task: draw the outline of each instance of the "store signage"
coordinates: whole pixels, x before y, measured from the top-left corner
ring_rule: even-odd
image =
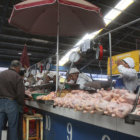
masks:
[[[103,135],[102,140],[111,140],[109,136],[107,135]]]
[[[67,123],[67,132],[68,136],[67,134],[67,140],[72,140],[72,125],[69,121],[69,123]]]
[[[46,128],[45,126],[46,130],[50,131],[51,129],[51,117],[46,115]]]
[[[59,71],[67,71],[68,69],[68,68],[63,66],[59,66]],[[56,71],[56,66],[55,65],[51,65],[50,69],[53,71]]]
[[[60,116],[52,113],[46,112],[48,113],[44,114],[44,124],[45,122],[44,129],[44,136],[43,140],[140,140],[140,138],[130,135],[118,132],[119,131],[116,131],[104,128],[94,125],[88,124],[80,121],[74,120],[66,117]],[[114,126],[114,130],[116,127],[117,126]]]
[[[133,51],[121,54],[113,56],[112,57],[112,62],[111,60],[112,64],[112,74],[115,75],[120,74],[117,68],[117,63],[116,63],[118,59],[125,59],[123,58],[129,57],[133,58],[135,62],[135,68],[138,73],[139,71],[139,64],[140,60],[139,62],[140,51],[138,50],[134,51]],[[108,75],[110,75],[110,57],[108,57],[107,72]]]

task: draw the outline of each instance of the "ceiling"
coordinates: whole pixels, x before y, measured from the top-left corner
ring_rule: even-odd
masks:
[[[17,53],[22,52],[25,43],[26,43],[28,48],[28,52],[32,54],[30,57],[30,64],[34,64],[40,61],[40,60],[52,57],[53,58],[53,62],[55,65],[56,43],[56,38],[54,37],[41,36],[28,34],[8,24],[8,19],[11,13],[13,5],[20,2],[22,0],[0,0],[0,66],[8,66],[11,60],[16,59],[20,59],[20,55]],[[112,33],[112,55],[120,54],[121,53],[131,51],[136,49],[140,49],[140,22],[138,22],[128,27],[116,31]],[[107,59],[109,56],[109,46],[108,35],[96,40],[97,43],[101,43],[102,44],[104,48],[104,52],[103,59],[100,63],[100,68],[99,65],[99,61],[94,59],[93,55],[95,54],[91,53],[86,54],[88,55],[83,55],[83,56],[79,63],[75,64],[79,69],[84,67],[88,62],[93,61],[92,62],[89,66],[84,69],[93,73],[101,73],[101,68],[104,73],[106,73],[107,65]],[[128,8],[108,26],[100,33],[102,34],[116,28],[120,26],[136,19],[140,17],[140,1],[138,0],[137,0]],[[77,37],[60,37],[60,58],[71,48],[78,42],[81,37]],[[87,0],[90,2],[96,5],[101,8],[101,9],[103,16],[111,10],[119,1],[120,0]],[[66,64],[67,66],[70,64]]]

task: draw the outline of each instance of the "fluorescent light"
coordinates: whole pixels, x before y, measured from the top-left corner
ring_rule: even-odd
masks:
[[[31,41],[43,43],[47,43],[46,44],[50,42],[48,41],[39,39],[33,38],[32,37]]]
[[[104,15],[104,19],[107,19],[112,21],[113,20],[119,15],[121,14],[121,11],[114,9],[112,9],[105,17]],[[112,23],[110,22],[107,24],[105,25],[108,25],[110,23]]]
[[[110,19],[105,19],[104,17],[104,21],[106,26],[111,23],[112,20]]]
[[[29,56],[33,55],[31,53],[27,53],[28,57]]]
[[[104,21],[106,26],[107,26],[117,17],[128,7],[136,0],[120,0],[120,2],[112,9],[104,16]],[[99,30],[90,34],[87,34],[74,46],[78,47],[76,46],[80,46],[80,44],[84,42],[84,40],[88,39],[92,39],[104,29],[100,29],[102,30]],[[72,54],[70,53],[74,51],[73,49],[73,47],[59,62],[60,66],[62,66],[69,61],[69,55]],[[75,50],[75,51],[79,51],[79,49]]]
[[[33,55],[31,53],[27,53],[28,57],[29,56]],[[20,55],[22,55],[22,52],[17,53]]]
[[[83,43],[83,41],[87,39],[89,34],[85,34],[87,35],[84,35],[80,41],[74,46],[76,46],[81,45],[79,44]]]
[[[134,2],[136,0],[121,0],[115,7],[115,8],[120,10],[123,11],[124,10]]]
[[[63,58],[59,61],[59,65],[62,66],[69,61],[69,57],[71,53],[75,51],[78,52],[80,50],[79,47],[77,47],[72,49],[67,53],[65,54],[67,55],[63,56]]]
[[[80,51],[79,45],[84,42],[84,40],[88,39],[92,39],[94,37],[100,32],[102,31],[102,29],[100,30],[95,32],[91,34],[86,34],[75,46],[75,48],[72,48],[68,53],[67,51],[66,56],[65,54],[59,62],[59,65],[62,66],[69,61],[69,57],[72,52],[77,51],[77,52]]]
[[[112,20],[116,18],[121,12],[120,10],[113,9],[107,13],[104,17],[104,19],[108,19]]]
[[[104,19],[106,26],[112,22],[115,18],[119,16],[122,12],[123,11],[135,1],[133,0],[121,0],[117,5],[104,16]]]
[[[92,39],[104,29],[101,29],[97,31],[90,34],[89,35],[89,39]]]

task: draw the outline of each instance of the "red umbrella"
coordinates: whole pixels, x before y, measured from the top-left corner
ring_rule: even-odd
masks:
[[[27,32],[34,34],[53,36],[57,35],[57,27],[58,23],[59,23],[60,31],[59,35],[66,36],[81,35],[83,34],[92,32],[101,28],[104,27],[104,23],[100,12],[100,8],[86,1],[82,0],[27,0],[25,1],[20,3],[14,6],[13,11],[9,20],[9,23]],[[58,12],[59,14],[59,21],[58,20]]]
[[[86,1],[82,0],[27,0],[25,1],[20,3],[14,6],[11,16],[9,20],[9,23],[29,33],[42,35],[55,36],[57,35],[57,72],[58,70],[58,66],[59,66],[58,62],[59,55],[58,57],[59,47],[59,35],[64,36],[69,36],[82,35],[86,33],[89,33],[104,27],[104,23],[100,12],[100,8]],[[58,80],[58,75],[56,81],[56,84]],[[60,28],[60,33],[59,31]],[[57,84],[56,85],[57,88]]]

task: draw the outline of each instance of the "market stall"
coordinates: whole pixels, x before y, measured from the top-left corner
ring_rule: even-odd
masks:
[[[26,105],[40,110],[44,116],[44,138],[45,140],[50,139],[57,140],[58,138],[64,140],[62,139],[78,140],[76,139],[85,140],[85,139],[92,140],[94,139],[99,140],[125,140],[123,139],[131,140],[136,139],[134,140],[139,140],[140,138],[139,130],[140,128],[140,122],[136,121],[134,124],[130,124],[125,122],[125,119],[115,118],[109,116],[98,114],[83,114],[82,112],[71,109],[59,107],[53,107],[53,105],[43,104],[45,103],[40,103],[36,101],[26,101]]]
[[[64,87],[66,88],[66,82],[62,83],[62,88],[58,91],[59,81],[58,70],[59,64],[58,62],[59,58],[59,35],[64,35],[68,36],[75,35],[80,35],[87,32],[87,27],[90,33],[93,28],[96,24],[96,29],[100,28],[105,26],[101,17],[100,10],[94,6],[84,1],[78,1],[78,3],[74,2],[73,0],[69,1],[46,1],[42,3],[38,0],[35,3],[29,0],[16,5],[10,18],[9,23],[20,28],[29,33],[36,34],[52,36],[57,36],[57,67],[55,76],[50,74],[49,69],[46,69],[46,62],[40,62],[36,64],[34,68],[30,69],[29,74],[26,78],[26,95],[31,96],[29,97],[34,99],[26,100],[25,102],[28,107],[34,108],[40,112],[44,117],[44,140],[49,139],[57,140],[59,139],[76,140],[78,139],[83,140],[87,139],[89,140],[93,139],[106,140],[122,140],[126,139],[129,140],[136,139],[136,140],[140,138],[139,132],[140,124],[137,120],[131,117],[136,114],[138,119],[139,111],[139,106],[135,107],[140,103],[139,97],[133,93],[130,93],[126,90],[112,90],[112,76],[113,72],[112,65],[112,45],[111,34],[115,31],[128,26],[140,20],[140,18],[128,24],[99,36],[93,39],[95,40],[106,35],[109,35],[109,41],[110,67],[109,74],[111,82],[109,86],[110,89],[104,90],[101,82],[95,83],[88,83],[89,88],[94,88],[95,92],[90,92],[84,89],[82,90],[73,90],[73,87],[68,90],[67,88],[64,93]],[[101,43],[97,49],[96,47],[96,56],[98,55],[100,61],[103,56],[103,49]],[[71,60],[72,63],[68,72],[67,78],[70,70],[76,56]],[[92,11],[93,14],[88,22],[88,18]],[[92,17],[96,16],[98,20],[96,20]],[[50,22],[50,17],[54,17]],[[56,89],[54,90],[53,88],[56,84]],[[86,51],[91,49],[87,47]],[[85,48],[81,50],[85,52]],[[91,19],[94,19],[90,24]],[[26,14],[27,12],[33,14]],[[49,12],[45,12],[49,9]],[[67,24],[70,27],[66,27]],[[132,110],[134,112],[131,114]],[[93,51],[95,48],[92,48]],[[67,18],[69,14],[69,18]]]
[[[52,92],[48,95],[38,96],[36,101],[26,101],[26,105],[39,110],[43,114],[44,118],[44,139],[58,139],[58,137],[63,140],[64,139],[76,140],[77,139],[83,140],[88,139],[88,140],[92,139],[107,140],[125,140],[123,139],[131,140],[136,139],[136,140],[140,139],[139,130],[140,126],[139,117],[139,94],[130,93],[126,90],[112,90],[108,91],[108,90],[101,89],[96,91],[96,92],[92,94],[86,91],[78,90],[73,90],[66,92],[66,95],[58,98],[54,92]],[[108,72],[112,78],[112,63],[109,62],[110,68]],[[110,59],[113,60],[112,56],[110,54]],[[91,103],[90,101],[91,97],[93,99]],[[139,55],[139,51],[135,52]],[[138,105],[135,110],[135,105]],[[138,65],[135,66],[138,67]]]
[[[108,91],[103,89],[97,89],[96,93],[92,93],[92,94],[87,91],[81,90],[62,90],[61,96],[57,97],[55,92],[51,92],[46,95],[38,94],[34,101],[27,101],[25,102],[28,107],[34,108],[40,112],[44,117],[44,139],[55,139],[59,138],[64,139],[68,136],[69,139],[77,139],[77,137],[84,140],[84,139],[88,138],[89,140],[93,138],[100,139],[119,139],[123,139],[124,137],[131,140],[135,138],[135,139],[139,139],[139,125],[140,123],[131,118],[126,117],[132,112],[133,106],[137,99],[138,104],[139,100],[136,94],[130,93],[126,90],[122,89],[116,89]],[[35,90],[30,94],[34,97],[38,91]],[[41,85],[35,87],[41,87]]]

